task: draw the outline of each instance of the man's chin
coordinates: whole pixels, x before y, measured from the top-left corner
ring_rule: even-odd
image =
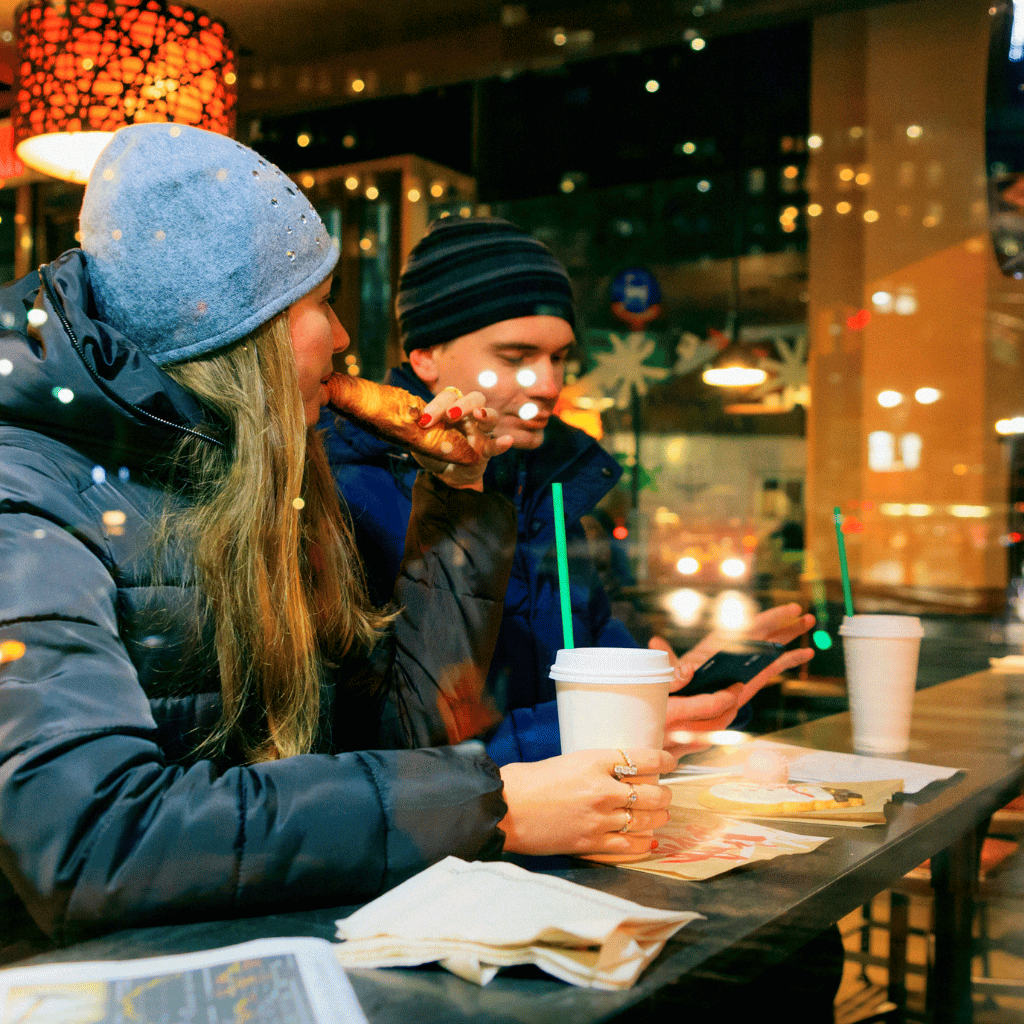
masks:
[[[532,429],[522,425],[522,420],[516,424],[510,425],[503,431],[499,428],[495,433],[499,435],[503,432],[512,436],[514,448],[522,450],[531,450],[540,447],[543,442],[545,433],[543,425]]]

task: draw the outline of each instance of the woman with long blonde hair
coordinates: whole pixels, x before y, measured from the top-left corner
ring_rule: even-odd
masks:
[[[514,549],[515,517],[510,501],[483,491],[482,470],[512,439],[492,437],[497,419],[480,394],[436,396],[422,422],[456,425],[481,457],[466,468],[422,458],[404,561],[388,610],[370,605],[357,553],[315,430],[335,355],[349,344],[329,302],[337,249],[310,203],[279,170],[239,143],[186,126],[159,124],[122,128],[101,155],[86,190],[81,216],[81,246],[0,292],[0,390],[0,643],[22,656],[0,663],[0,922],[0,961],[99,929],[181,919],[238,915],[364,901],[449,853],[476,860],[502,851],[636,854],[650,838],[635,834],[665,821],[666,789],[642,781],[630,788],[611,773],[620,752],[596,751],[503,768],[454,743],[490,723],[479,705]],[[665,770],[672,759],[658,750],[629,751],[642,772]]]

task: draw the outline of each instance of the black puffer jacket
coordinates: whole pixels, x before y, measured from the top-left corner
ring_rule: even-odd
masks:
[[[447,854],[473,859],[498,855],[503,837],[496,826],[505,811],[497,769],[489,760],[449,748],[436,705],[437,683],[447,673],[484,678],[497,632],[516,534],[513,506],[500,496],[453,490],[424,474],[416,488],[416,506],[396,596],[406,611],[371,655],[351,659],[325,683],[322,752],[253,766],[212,763],[189,755],[219,711],[219,681],[208,646],[195,643],[194,603],[182,585],[153,586],[147,547],[166,493],[154,458],[201,421],[198,404],[123,337],[94,320],[84,256],[76,249],[0,294],[0,453],[0,641],[21,641],[25,654],[0,668],[0,944],[12,959],[36,926],[59,943],[114,927],[365,901]],[[395,708],[405,705],[418,749],[410,749]],[[172,564],[162,578],[181,581],[182,568]]]

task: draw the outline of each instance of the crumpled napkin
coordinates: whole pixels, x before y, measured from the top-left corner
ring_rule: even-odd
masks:
[[[344,968],[411,966],[436,961],[455,974],[481,985],[487,984],[502,966],[533,964],[557,978],[578,986],[615,990],[629,988],[677,930],[702,914],[657,910],[558,878],[534,873],[507,862],[468,862],[449,856],[337,922],[337,936],[346,941],[334,947],[336,957]]]

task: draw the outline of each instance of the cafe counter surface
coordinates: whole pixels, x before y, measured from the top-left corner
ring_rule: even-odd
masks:
[[[514,858],[520,864],[656,908],[697,911],[706,917],[681,929],[631,990],[614,993],[571,987],[528,967],[505,971],[481,988],[437,968],[352,971],[350,977],[368,1019],[375,1024],[446,1024],[454,1019],[483,1022],[585,1024],[606,1020],[670,984],[698,985],[705,971],[751,977],[798,949],[813,936],[864,903],[931,856],[936,890],[934,1001],[936,1021],[970,1021],[970,932],[980,839],[990,814],[1020,792],[1024,774],[1024,676],[982,672],[917,693],[910,748],[902,759],[959,769],[950,780],[933,783],[915,795],[899,794],[886,809],[887,824],[857,828],[786,823],[787,830],[832,838],[813,852],[758,863],[705,881],[691,882],[565,858]],[[130,958],[211,948],[269,936],[311,935],[334,940],[334,921],[356,908],[341,907],[254,918],[127,930],[33,958],[23,963]],[[771,735],[773,740],[824,750],[850,752],[850,717],[841,713]]]

